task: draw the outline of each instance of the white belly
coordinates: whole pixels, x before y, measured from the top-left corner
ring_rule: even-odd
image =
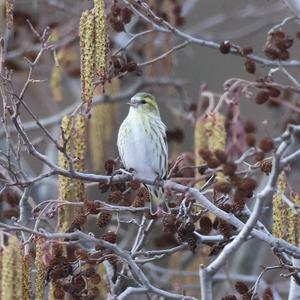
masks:
[[[142,119],[135,118],[133,124],[131,118],[126,118],[120,128],[118,139],[118,146],[121,159],[124,165],[127,170],[133,169],[137,174],[139,176],[146,177],[150,179],[154,179],[158,176],[163,176],[162,172],[161,153],[161,148],[157,139],[153,138],[153,134],[152,136],[149,132],[151,127],[145,125]]]

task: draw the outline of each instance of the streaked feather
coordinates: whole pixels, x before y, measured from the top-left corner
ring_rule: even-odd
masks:
[[[127,116],[121,125],[119,130],[117,143],[121,160],[127,170],[133,169],[137,175],[154,181],[157,178],[165,178],[167,174],[168,164],[168,150],[166,140],[166,127],[161,120],[158,108],[150,110],[145,107],[139,108],[131,107]],[[162,195],[162,189],[156,186],[146,185],[152,196],[152,200],[156,202]]]

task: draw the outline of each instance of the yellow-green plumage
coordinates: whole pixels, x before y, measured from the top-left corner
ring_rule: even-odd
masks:
[[[121,125],[119,131],[117,144],[121,160],[127,170],[133,170],[135,175],[155,181],[156,178],[165,178],[167,173],[168,159],[168,152],[166,140],[166,127],[162,121],[156,101],[153,95],[146,93],[139,93],[132,97],[129,103],[130,107],[129,112],[127,116]],[[161,194],[161,190],[159,187],[147,185],[147,187],[151,193],[153,198],[160,198]]]

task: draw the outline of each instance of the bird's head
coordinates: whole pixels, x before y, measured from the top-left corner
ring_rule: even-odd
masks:
[[[156,102],[155,98],[152,94],[141,92],[133,96],[128,104],[132,107],[130,108],[138,112],[146,114],[152,114],[158,116],[160,115],[159,112],[158,106]]]

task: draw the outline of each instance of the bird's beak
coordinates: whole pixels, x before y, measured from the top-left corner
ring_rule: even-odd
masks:
[[[132,107],[137,107],[138,103],[138,101],[136,100],[137,99],[131,98],[130,102],[126,103]]]

